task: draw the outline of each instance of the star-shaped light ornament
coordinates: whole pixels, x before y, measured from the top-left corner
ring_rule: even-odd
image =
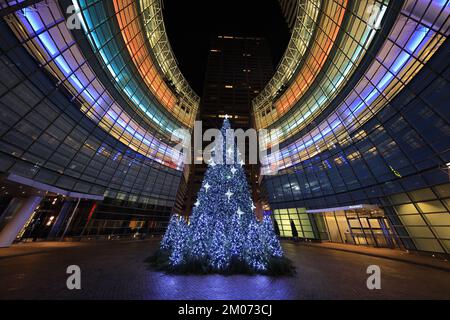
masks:
[[[230,118],[232,117],[227,114],[225,114],[224,118],[228,120]]]
[[[212,167],[216,166],[216,164],[212,158],[208,161],[208,164]]]
[[[243,160],[239,160],[241,161],[239,163],[241,167],[245,164]]]
[[[204,187],[206,191],[207,193],[208,191],[208,190],[210,187],[209,183],[207,181],[205,185],[204,186]]]
[[[196,207],[198,207],[200,204],[200,200],[199,202],[198,198],[194,205]]]
[[[251,209],[253,212],[255,208],[256,210],[256,208],[253,202],[252,201]]]
[[[241,207],[238,207],[237,214],[239,217],[240,219],[244,213],[240,208]]]
[[[235,167],[232,167],[231,170],[232,174],[234,175],[237,170]]]
[[[230,199],[233,194],[229,189],[228,190],[225,194],[227,197],[229,201]]]
[[[227,154],[230,155],[234,154],[233,153],[233,150],[230,146],[227,150]]]

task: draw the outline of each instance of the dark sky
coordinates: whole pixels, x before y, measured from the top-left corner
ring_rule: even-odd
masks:
[[[277,0],[164,0],[164,8],[163,13],[168,37],[182,72],[196,92],[201,96],[207,55],[209,48],[209,42],[212,35],[222,34],[246,36],[261,36],[267,38],[271,47],[272,59],[275,67],[278,63],[287,46],[290,37],[288,29]]]

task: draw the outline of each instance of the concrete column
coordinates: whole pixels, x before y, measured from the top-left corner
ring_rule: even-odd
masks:
[[[8,247],[12,244],[15,239],[17,235],[31,216],[33,212],[40,203],[43,197],[35,196],[30,197],[21,199],[21,205],[17,209],[11,219],[0,232],[0,247]]]
[[[56,238],[59,232],[60,232],[67,217],[70,212],[71,207],[73,206],[73,202],[71,201],[65,200],[62,206],[54,224],[48,236],[48,239],[52,239]]]
[[[0,215],[0,232],[1,232],[3,228],[11,219],[16,211],[21,206],[23,198],[18,198],[16,197],[11,199],[8,205]]]

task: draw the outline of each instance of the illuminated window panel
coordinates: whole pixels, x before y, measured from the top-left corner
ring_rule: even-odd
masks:
[[[85,27],[85,32],[95,52],[97,52],[99,58],[104,64],[114,80],[116,85],[120,92],[125,96],[136,109],[150,119],[153,127],[158,130],[170,141],[172,133],[181,127],[164,113],[153,99],[154,99],[138,80],[138,78],[130,66],[129,55],[124,55],[123,50],[118,41],[118,36],[112,24],[113,17],[107,17],[103,1],[78,1]]]
[[[425,251],[442,252],[450,252],[450,242],[446,239],[450,239],[450,215],[448,212],[449,207],[446,208],[444,204],[449,202],[449,199],[437,199],[432,189],[427,188],[413,191],[408,194],[403,193],[390,196],[391,204],[398,204],[393,207],[404,228],[408,231],[408,234],[414,243],[417,249]],[[436,190],[445,192],[437,194],[441,197],[448,197],[448,190],[450,190],[450,185],[446,184],[435,187]],[[430,201],[422,201],[424,200],[432,200]]]
[[[293,237],[293,233],[292,222],[297,230],[298,237],[303,238],[315,238],[311,222],[309,217],[304,208],[290,208],[288,209],[275,209],[273,213],[275,219],[279,227],[280,231],[280,235],[284,237]]]
[[[136,151],[164,165],[181,170],[182,166],[181,155],[176,151],[157,139],[134,120],[117,104],[96,77],[67,28],[59,7],[55,2],[49,2],[48,6],[40,6],[36,8],[26,8],[21,12],[14,15],[15,19],[7,19],[8,23],[16,35],[24,44],[27,49],[40,63],[48,71],[69,91],[79,105],[82,112],[112,136]],[[158,150],[162,150],[162,156],[156,157]]]
[[[342,36],[337,46],[337,50],[327,68],[328,69],[323,71],[324,76],[316,85],[314,91],[310,93],[302,103],[293,107],[293,113],[287,118],[279,118],[282,114],[274,113],[267,117],[266,124],[277,125],[280,130],[279,134],[276,138],[280,141],[283,141],[297,133],[314,119],[314,117],[327,107],[332,100],[346,84],[348,80],[356,68],[366,52],[373,39],[377,29],[386,11],[386,5],[372,1],[370,2],[355,2],[347,24],[352,27],[342,32]],[[367,9],[374,5],[377,5],[377,15],[373,24],[368,23],[371,18],[371,10]],[[272,124],[279,119],[281,120]]]
[[[176,96],[164,81],[158,71],[157,67],[152,60],[140,25],[136,1],[130,0],[114,0],[114,6],[121,33],[133,62],[141,77],[145,82],[147,86],[156,97],[161,104],[168,110],[179,120],[184,123],[187,127],[193,127],[194,114],[193,110],[184,110],[178,105]]]
[[[308,123],[306,118],[300,115],[300,121],[296,120],[298,117],[298,110],[296,110],[294,114],[287,120],[287,125],[280,124],[282,133],[278,136],[278,140],[283,140],[293,135],[304,127]],[[310,116],[313,111],[317,113],[327,106],[324,104],[329,102],[331,97],[335,96],[339,90],[338,88],[334,88],[333,91],[328,91],[334,94],[332,96],[324,94],[319,97],[315,98],[314,105],[311,109],[307,111],[306,115]],[[408,76],[411,78],[419,69],[415,68],[411,68],[407,70],[409,75],[403,78],[405,81],[409,81]],[[398,93],[398,88],[404,86],[400,83],[397,83],[397,89],[390,91],[390,95],[394,95]],[[438,9],[434,5],[430,7],[430,11],[427,15],[431,15],[431,12],[434,12],[435,16]],[[422,4],[418,4],[415,8],[421,8],[422,12],[425,6]],[[302,105],[307,106],[311,104],[311,99],[310,99]],[[431,50],[436,50],[437,46],[430,45],[429,48],[435,48]],[[442,41],[437,38],[433,41]],[[411,1],[407,5],[411,6]],[[432,54],[432,52],[428,52],[427,54]],[[442,20],[442,16],[438,19]],[[343,78],[339,81],[342,82]],[[417,11],[420,9],[416,9],[416,13]],[[319,103],[323,105],[319,106]]]
[[[404,87],[420,70],[442,44],[448,35],[449,31],[449,22],[443,17],[449,17],[450,9],[445,3],[439,3],[435,1],[416,1],[410,0],[405,4],[388,37],[369,68],[356,86],[331,115],[313,130],[282,150],[280,159],[274,158],[274,154],[269,156],[269,163],[273,160],[272,167],[267,166],[262,168],[264,172],[272,172],[277,166],[280,171],[296,164],[292,162],[292,155],[297,154],[296,158],[304,161],[338,143],[344,145],[350,140],[349,133],[354,131],[373,116],[401,91]],[[421,18],[419,22],[416,17],[420,14]],[[435,23],[430,26],[430,21]]]
[[[308,56],[309,62],[309,67],[304,65],[302,70],[292,85],[278,101],[275,101],[274,106],[278,103],[282,102],[283,97],[287,97],[288,101],[287,100],[282,103],[282,108],[274,108],[269,112],[260,112],[255,109],[255,115],[257,127],[266,127],[270,125],[282,116],[287,111],[292,108],[305,91],[308,89],[315,77],[311,77],[311,72],[321,67],[320,64],[324,63],[325,59],[321,52],[312,54],[311,49]],[[346,13],[350,16],[350,23],[346,23],[353,26],[348,32],[355,33],[363,33],[360,26],[362,23],[366,25],[370,18],[371,12],[370,8],[376,5],[377,19],[374,24],[377,25],[383,16],[386,6],[377,1],[358,1],[346,9],[355,11]],[[342,11],[335,8],[335,6],[340,7],[343,3],[347,5],[345,1],[333,2],[329,1],[322,14],[321,24],[317,26],[318,31],[315,40],[315,46],[324,51],[324,39],[331,45],[330,33],[334,39],[336,36],[330,28],[330,21],[336,25],[336,20],[332,17]],[[311,61],[318,65],[311,68]],[[349,37],[352,40],[354,36],[350,33]],[[254,100],[254,105],[258,101],[258,97]],[[317,56],[324,59],[317,60]],[[346,70],[345,66],[340,69]],[[338,28],[333,28],[337,32]],[[342,22],[340,20],[339,27]],[[341,81],[344,79],[341,77]]]
[[[262,128],[262,122],[267,121],[266,114],[274,111],[275,109],[272,105],[272,100],[278,95],[278,91],[293,78],[294,73],[298,67],[306,50],[310,44],[316,25],[319,15],[319,13],[322,2],[318,0],[311,0],[306,2],[298,1],[297,15],[296,20],[290,41],[289,40],[288,46],[274,75],[258,96],[252,101],[257,128]]]
[[[347,4],[345,0],[340,3],[334,2],[327,2],[325,9],[326,14],[322,16],[320,25],[317,31],[317,39],[313,44],[299,74],[289,89],[274,103],[278,114],[283,114],[290,109],[291,106],[296,103],[302,94],[304,93],[314,80],[327,59],[339,31],[344,15]]]
[[[147,41],[146,41],[150,48],[155,59],[164,75],[175,89],[178,94],[180,102],[181,108],[187,108],[192,117],[193,122],[199,106],[200,99],[191,88],[189,84],[179,69],[169,41],[166,32],[163,19],[162,8],[162,1],[158,0],[140,0],[135,2],[139,4],[139,10],[140,16]]]

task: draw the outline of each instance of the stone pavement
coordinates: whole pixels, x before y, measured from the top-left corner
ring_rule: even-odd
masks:
[[[158,241],[152,240],[143,241],[109,241],[86,243],[75,243],[53,244],[54,248],[49,248],[52,244],[38,243],[34,252],[29,243],[25,253],[23,247],[15,246],[10,249],[0,249],[0,299],[196,299],[252,299],[256,300],[273,299],[450,299],[450,273],[443,270],[396,260],[338,250],[326,250],[322,248],[290,242],[282,242],[287,256],[296,264],[297,274],[293,277],[284,277],[274,278],[260,275],[256,276],[237,275],[233,276],[210,275],[204,276],[182,275],[171,275],[150,270],[147,264],[143,262],[158,246]],[[66,286],[66,267],[73,264],[81,267],[81,290],[68,290]],[[369,265],[378,265],[381,269],[381,290],[368,290],[366,286],[367,275],[366,270]],[[21,251],[21,255],[11,254],[15,252]],[[8,255],[1,250],[10,250]]]
[[[25,255],[36,254],[47,252],[52,252],[59,249],[63,249],[77,247],[83,247],[90,244],[86,242],[23,242],[25,243],[14,244],[13,246],[5,248],[0,248],[0,259],[4,258],[8,258],[21,256]]]
[[[388,259],[405,262],[422,266],[435,268],[450,272],[450,263],[447,258],[432,255],[425,253],[410,252],[405,250],[383,248],[379,248],[354,245],[350,244],[332,243],[325,242],[321,243],[315,243],[311,242],[309,243],[300,243],[302,244],[319,248],[336,250],[355,253]]]

